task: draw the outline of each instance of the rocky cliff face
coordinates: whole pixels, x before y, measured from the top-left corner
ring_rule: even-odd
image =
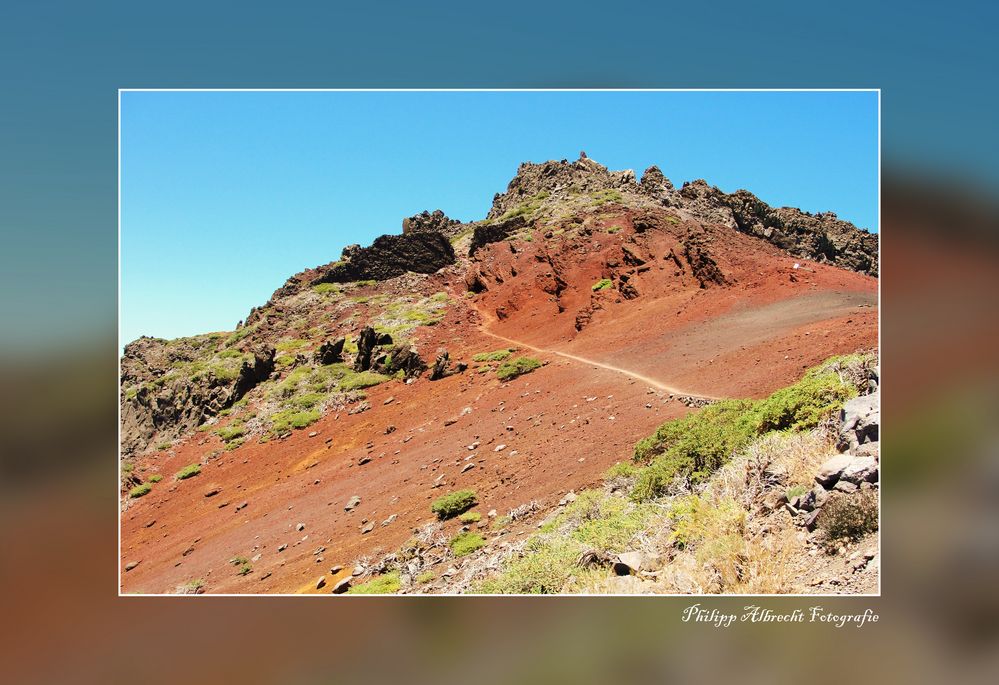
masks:
[[[330,283],[343,283],[365,280],[385,281],[408,272],[426,274],[433,273],[455,262],[454,248],[444,234],[432,232],[416,232],[402,235],[384,235],[376,239],[370,247],[351,246],[345,249],[340,261],[319,269],[320,275],[311,284]]]
[[[616,202],[633,207],[665,206],[679,210],[681,214],[705,222],[723,225],[767,241],[794,256],[805,258],[876,276],[878,272],[878,236],[837,218],[832,212],[812,214],[790,207],[773,208],[745,189],[728,194],[700,179],[685,183],[678,191],[657,166],[649,167],[638,182],[632,170],[612,171],[589,158],[583,157],[573,162],[565,160],[522,164],[504,193],[496,195],[487,219],[494,221],[524,215],[533,217],[552,216],[558,207]]]
[[[448,217],[439,209],[432,212],[425,211],[419,214],[403,219],[402,228],[404,235],[419,233],[437,233],[449,238],[453,238],[465,229],[466,225],[459,221]]]
[[[154,435],[161,441],[169,441],[194,430],[206,420],[229,408],[259,383],[265,380],[274,370],[274,347],[260,346],[247,353],[228,348],[218,349],[223,344],[221,336],[198,336],[168,341],[152,338],[141,338],[126,346],[122,360],[122,452],[127,455],[147,447]]]

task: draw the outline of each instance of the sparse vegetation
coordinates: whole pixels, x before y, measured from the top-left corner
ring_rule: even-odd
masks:
[[[609,202],[621,203],[623,196],[619,191],[612,189],[603,189],[590,193],[593,206],[599,206]]]
[[[245,435],[245,427],[239,422],[234,422],[228,426],[220,428],[215,431],[218,436],[225,442],[232,441]]]
[[[856,387],[843,380],[837,372],[830,370],[829,362],[808,372],[797,384],[779,390],[764,400],[728,400],[715,403],[683,418],[665,423],[652,435],[642,440],[636,445],[634,457],[637,462],[650,464],[638,477],[632,495],[637,502],[661,496],[676,479],[691,484],[701,482],[730,459],[735,452],[745,447],[757,437],[770,432],[786,430],[800,431],[818,425],[819,421],[841,408],[844,401],[856,393]]]
[[[161,481],[163,477],[159,474],[154,474],[149,477],[148,480],[149,483],[157,483]]]
[[[415,582],[419,584],[425,584],[433,580],[437,576],[433,570],[428,570],[421,573],[415,578]]]
[[[431,511],[437,515],[440,520],[452,518],[466,511],[472,507],[477,503],[476,494],[474,490],[468,489],[463,489],[442,496],[433,501],[431,505]]]
[[[612,234],[618,233],[618,232],[622,230],[622,227],[620,226],[615,225],[608,228],[607,229],[607,233]]]
[[[395,571],[376,577],[364,583],[354,586],[349,589],[347,594],[395,594],[401,588],[400,571]]]
[[[178,471],[175,475],[175,480],[183,480],[196,476],[201,473],[201,468],[200,464],[191,464]]]
[[[461,532],[452,539],[449,545],[455,557],[463,557],[479,549],[485,545],[485,539],[480,535],[473,532]]]
[[[143,483],[132,488],[129,492],[129,496],[132,498],[138,498],[143,496],[149,493],[152,489],[151,485]]]
[[[478,522],[481,520],[481,514],[478,512],[473,512],[469,511],[462,514],[459,517],[460,522],[466,524],[470,524]]]
[[[602,278],[604,279],[599,280],[591,286],[591,291],[596,292],[611,288],[614,286],[611,280],[607,278]]]
[[[160,451],[164,451],[170,449],[172,446],[172,442],[168,441],[159,443],[156,447]]]
[[[529,357],[519,357],[512,360],[503,362],[497,369],[497,375],[500,380],[507,381],[530,372],[542,366],[542,364],[538,359]]]
[[[501,349],[490,352],[477,353],[471,358],[475,362],[496,362],[506,360],[516,349]]]
[[[863,490],[853,494],[833,493],[822,508],[817,521],[818,527],[826,534],[827,546],[834,547],[841,539],[855,540],[878,529],[878,501],[876,493],[872,490]]]
[[[524,202],[506,212],[495,221],[502,222],[520,216],[524,216],[528,218],[539,210],[545,199],[549,197],[548,191],[541,191]]]
[[[333,283],[321,283],[316,285],[312,286],[312,290],[318,294],[323,295],[339,295],[342,291],[338,285]]]
[[[274,413],[271,417],[271,433],[276,436],[291,432],[294,429],[301,429],[306,427],[319,420],[321,414],[315,410],[297,411],[293,409],[287,409]]]

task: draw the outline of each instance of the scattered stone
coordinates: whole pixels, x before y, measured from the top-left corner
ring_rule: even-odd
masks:
[[[840,475],[840,479],[859,485],[862,482],[876,482],[878,478],[879,469],[877,460],[872,457],[866,456],[854,458],[843,470]]]
[[[296,526],[296,530],[300,532],[304,530],[305,528],[305,524],[303,523],[298,523]]]
[[[137,567],[139,565],[140,561],[131,561],[126,564],[124,568],[126,572],[130,571]]]
[[[852,461],[852,456],[841,454],[833,457],[823,463],[815,477],[815,481],[819,484],[825,487],[831,487],[839,479],[842,472]]]
[[[505,450],[507,446],[504,444],[499,444],[494,448],[494,452],[499,452]]]
[[[621,576],[632,574],[640,571],[644,560],[641,552],[635,551],[622,553],[618,555],[617,559],[612,566],[612,569],[616,575]]]
[[[475,463],[468,463],[461,469],[460,473],[464,473],[474,468],[475,468]]]
[[[262,553],[258,553],[251,558],[251,562],[257,563],[262,557]]]
[[[489,518],[494,518],[497,516],[497,512],[495,509],[491,509],[487,514],[488,519]]]
[[[837,446],[841,450],[855,449],[861,444],[879,441],[880,409],[880,390],[868,395],[854,398],[846,402],[841,413],[842,426]]]
[[[311,438],[318,436],[318,432],[316,431],[312,431],[308,433],[308,437]]]
[[[805,518],[804,523],[806,529],[810,532],[814,531],[817,525],[817,520],[820,513],[822,509],[815,509]]]
[[[444,421],[444,426],[446,427],[452,425],[456,423],[458,419],[455,417],[450,417]]]
[[[146,528],[152,527],[156,522],[156,519],[152,519],[143,525]]]
[[[853,483],[846,480],[840,479],[833,488],[833,490],[841,492],[848,494],[855,492],[859,489],[857,485]]]
[[[390,396],[384,400],[383,405],[388,405],[395,401],[395,400],[394,396]]]
[[[368,522],[360,529],[362,534],[366,534],[371,532],[375,526],[375,522]]]
[[[286,549],[288,545],[286,544],[281,544],[277,549],[278,552],[282,552]]]
[[[371,457],[367,455],[364,456],[358,459],[358,465],[363,465],[368,463],[372,461]]]
[[[349,512],[355,508],[361,503],[361,498],[356,495],[351,497],[347,504],[345,505],[344,510]]]
[[[394,425],[390,425],[385,428],[384,433],[385,435],[390,434],[396,431],[396,427]]]
[[[351,586],[351,578],[344,578],[334,585],[331,592],[333,594],[342,594],[346,592]]]
[[[316,589],[320,589],[324,587],[326,584],[326,577],[321,575],[316,584]]]
[[[397,516],[396,514],[392,514],[380,524],[384,527],[389,525],[396,520]]]
[[[238,511],[248,506],[248,503],[249,502],[245,501],[236,506],[235,510]]]
[[[335,575],[339,573],[343,570],[343,566],[341,565],[335,565],[330,568],[330,573],[331,575]]]
[[[204,492],[204,497],[208,498],[217,495],[221,491],[221,487],[216,484],[210,484]]]

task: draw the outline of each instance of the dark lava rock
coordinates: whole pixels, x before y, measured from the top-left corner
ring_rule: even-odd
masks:
[[[358,350],[353,367],[356,372],[368,371],[371,367],[372,354],[377,343],[377,335],[371,327],[367,326],[362,329],[358,335],[357,344]]]
[[[404,235],[416,233],[438,233],[452,239],[466,227],[459,220],[450,219],[439,209],[432,212],[424,211],[419,214],[403,219],[402,228]]]
[[[408,272],[427,274],[433,273],[455,262],[455,253],[448,238],[440,233],[411,233],[402,235],[384,235],[376,239],[369,248],[353,247],[344,250],[341,261],[319,268],[320,275],[312,281],[312,285],[323,283],[339,283],[366,280],[381,281],[396,277]]]
[[[319,364],[328,365],[341,362],[343,349],[345,342],[345,338],[341,337],[331,342],[329,341],[323,343],[318,349],[316,355],[316,360]]]
[[[518,216],[502,222],[479,225],[474,228],[468,255],[471,257],[478,249],[488,244],[502,241],[516,232],[526,227],[527,223],[523,216]]]

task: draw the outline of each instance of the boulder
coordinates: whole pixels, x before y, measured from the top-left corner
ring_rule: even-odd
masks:
[[[858,485],[862,482],[877,482],[879,475],[879,466],[877,461],[872,457],[855,457],[850,462],[842,471],[840,475],[840,480]]]
[[[351,578],[348,577],[341,580],[334,585],[331,591],[332,594],[341,594],[346,593],[351,586]]]
[[[615,574],[621,576],[639,572],[644,562],[644,558],[641,552],[634,551],[619,554],[612,567]]]
[[[368,371],[371,367],[371,360],[377,340],[377,335],[371,326],[366,326],[359,332],[357,343],[358,350],[353,367],[354,371],[359,372]]]
[[[837,447],[842,451],[855,449],[865,443],[877,442],[879,438],[880,410],[880,391],[871,394],[851,399],[845,403],[841,415],[841,427]]]
[[[333,341],[324,342],[318,349],[316,355],[316,362],[322,365],[327,365],[342,362],[342,354],[345,342],[345,338],[341,337]]]
[[[815,476],[815,481],[820,485],[827,488],[832,487],[840,477],[843,470],[849,465],[853,458],[849,455],[840,454],[833,457],[828,460],[820,466],[819,470]]]
[[[311,285],[326,283],[342,283],[363,280],[383,281],[411,272],[425,274],[434,273],[455,262],[455,252],[447,236],[433,232],[418,232],[401,235],[383,235],[376,239],[371,246],[366,248],[354,246],[344,250],[341,260],[320,268],[318,277],[311,281]]]

